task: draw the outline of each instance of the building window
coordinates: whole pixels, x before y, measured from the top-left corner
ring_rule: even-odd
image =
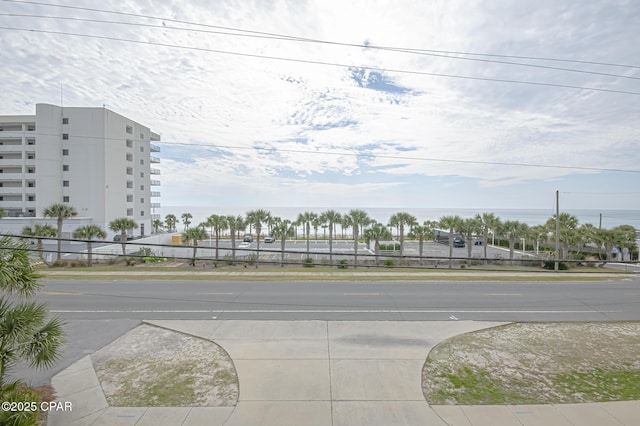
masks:
[[[28,139],[27,142],[28,145],[35,145],[35,139]]]
[[[143,178],[144,176],[144,172],[140,172],[140,177]]]
[[[141,217],[145,216],[144,215],[144,211],[141,211],[140,214]]]
[[[133,202],[133,195],[129,194],[128,194],[126,199],[128,203],[129,202]]]
[[[144,185],[140,185],[140,190],[144,190]]]
[[[67,133],[63,133],[62,135],[62,139],[64,140],[68,140],[69,139],[69,135]]]
[[[4,197],[2,196],[0,196],[0,201],[4,201]]]
[[[140,133],[140,139],[143,140],[144,140],[144,133]]]
[[[69,119],[67,118],[63,118],[62,120],[62,124],[69,124]]]
[[[134,188],[133,187],[133,181],[127,181],[126,187],[130,189]]]
[[[144,165],[144,161],[142,158],[140,161],[140,165]]]
[[[143,204],[144,204],[145,200],[144,202],[144,198],[140,198],[140,203]]]
[[[31,153],[27,154],[27,159],[33,160],[34,158],[35,160],[35,154]]]
[[[36,129],[36,128],[35,124],[30,124],[27,126],[27,130],[30,131],[35,131]]]
[[[127,139],[126,142],[126,147],[131,148],[133,144],[133,141],[129,139]]]
[[[128,208],[127,211],[127,216],[133,216],[133,208]]]
[[[35,187],[35,182],[31,181],[30,181],[28,183],[27,181],[27,186],[30,187]]]
[[[63,171],[69,171],[69,165],[63,165]]]
[[[35,196],[33,195],[29,195],[27,198],[27,200],[32,202],[35,201]]]
[[[67,180],[63,180],[63,187],[69,187],[69,181]]]
[[[63,202],[67,203],[71,200],[69,200],[69,196],[63,196]]]
[[[27,173],[31,174],[35,173],[35,168],[33,168],[31,167],[27,169]]]
[[[142,145],[140,148],[140,152],[144,152],[144,148]]]
[[[133,168],[129,167],[127,167],[126,172],[127,175],[132,175],[133,173]]]
[[[65,156],[69,155],[69,150],[67,149],[63,149],[62,151],[62,155]]]
[[[133,131],[132,126],[127,125],[126,128],[126,133],[131,134],[132,134]]]
[[[133,159],[133,155],[131,153],[127,153],[126,156],[126,160],[128,161],[132,161]]]

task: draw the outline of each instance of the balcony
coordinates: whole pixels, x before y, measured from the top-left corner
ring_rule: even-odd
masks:
[[[151,214],[151,219],[154,220],[161,220],[161,215],[159,214]]]
[[[153,175],[160,175],[160,171],[159,169],[151,168],[150,170],[150,174]]]
[[[153,209],[154,208],[159,208],[161,207],[161,203],[150,203],[150,207]]]
[[[0,195],[6,196],[9,195],[17,195],[21,196],[22,194],[23,188],[20,186],[4,186],[0,187]]]
[[[151,191],[150,196],[153,197],[160,197],[161,195],[162,194],[158,191]]]
[[[160,186],[161,184],[162,183],[158,180],[151,180],[150,183],[151,186]]]
[[[160,152],[160,148],[159,146],[154,144],[150,144],[150,152]]]
[[[151,163],[156,164],[160,163],[160,158],[154,156],[150,156],[150,161]]]

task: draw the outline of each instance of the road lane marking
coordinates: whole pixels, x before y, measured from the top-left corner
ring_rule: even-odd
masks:
[[[381,294],[379,293],[343,293],[343,295],[348,296],[378,296]]]
[[[206,292],[204,293],[198,293],[196,294],[205,295],[232,295],[235,293],[227,292]]]
[[[84,295],[84,293],[78,292],[73,292],[55,291],[42,291],[41,294],[58,296],[56,295],[65,296],[75,296]]]
[[[484,296],[521,296],[521,294],[517,293],[485,293]]]

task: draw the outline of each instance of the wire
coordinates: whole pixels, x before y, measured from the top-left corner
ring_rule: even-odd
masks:
[[[278,152],[298,154],[305,154],[359,157],[417,161],[454,163],[526,167],[545,168],[604,172],[636,173],[640,173],[640,170],[615,168],[604,168],[573,166],[549,165],[539,164],[468,160],[451,159],[420,157],[398,156],[366,153],[319,151],[299,150],[293,149],[277,148],[272,146],[266,147],[255,146],[247,147],[215,144],[153,141],[152,143],[156,145],[164,145],[195,146],[214,149],[265,151],[271,153]],[[120,138],[114,138],[68,134],[70,138],[124,141]],[[40,133],[36,132],[32,135],[41,136],[61,136],[59,134]],[[130,139],[137,142],[143,142],[139,139]]]
[[[542,65],[496,60],[461,57],[444,54],[426,52],[417,49],[413,49],[390,47],[372,46],[360,44],[327,41],[321,40],[296,38],[287,36],[278,36],[228,32],[167,26],[128,22],[84,18],[22,14],[4,13],[0,13],[0,16],[8,16],[38,18],[55,19],[85,22],[103,23],[141,27],[154,28],[213,34],[280,40],[300,42],[317,43],[360,48],[373,49],[412,54],[445,58],[451,59],[519,66],[569,72],[637,80],[640,80],[640,77],[601,72],[583,70]]]
[[[251,30],[186,21],[141,14],[123,12],[92,8],[44,3],[32,1],[12,0],[2,0],[8,2],[20,3],[88,11],[134,17],[198,26],[221,29],[232,31],[271,37],[286,40],[292,40],[321,43],[349,46],[372,49],[394,50],[452,55],[484,56],[488,57],[509,58],[532,60],[561,62],[619,67],[640,69],[640,65],[631,65],[592,61],[530,56],[507,55],[469,52],[452,51],[429,49],[400,48],[396,47],[345,43],[293,36],[275,33]]]
[[[358,68],[381,72],[387,72],[405,74],[431,76],[481,81],[497,82],[573,89],[640,96],[640,92],[636,92],[620,90],[560,84],[518,80],[503,79],[467,76],[395,69],[367,66],[358,66],[351,64],[346,64],[330,62],[298,59],[264,55],[228,51],[198,47],[186,46],[148,41],[144,41],[129,39],[123,39],[114,37],[82,34],[58,31],[41,30],[0,26],[0,29],[29,32],[73,36],[131,43],[157,46],[231,55],[245,57],[265,59],[328,66],[348,68]]]

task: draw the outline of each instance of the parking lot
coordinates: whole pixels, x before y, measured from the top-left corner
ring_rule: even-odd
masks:
[[[309,240],[309,252],[307,252],[307,242],[303,240],[287,240],[285,245],[284,262],[300,262],[309,257],[317,264],[329,261],[329,240]],[[449,257],[449,246],[430,241],[423,243],[423,258],[430,258],[433,262],[444,261]],[[282,243],[278,240],[272,243],[260,242],[259,260],[264,261],[280,262],[282,254]],[[352,261],[354,253],[354,244],[352,240],[335,240],[333,244],[333,257],[334,263],[343,259]],[[254,260],[258,254],[258,245],[256,241],[246,243],[240,248],[241,241],[236,241],[236,260]],[[181,246],[165,246],[160,248],[157,254],[168,257],[181,257],[190,258],[193,252],[192,248]],[[204,240],[199,243],[196,257],[204,259],[216,259],[215,240]],[[363,243],[358,243],[358,262],[368,260],[374,261],[375,255],[372,243],[370,249]],[[419,250],[418,241],[405,241],[404,257],[418,260]],[[507,249],[490,246],[487,249],[487,259],[509,259],[509,253]],[[232,256],[230,240],[219,240],[218,259],[228,259]],[[484,246],[475,244],[472,248],[472,257],[481,259],[484,255]],[[453,249],[453,258],[468,258],[467,247]],[[381,251],[380,260],[388,258],[397,258],[399,251],[394,252]],[[522,253],[517,251],[513,254],[515,259],[522,258]]]

